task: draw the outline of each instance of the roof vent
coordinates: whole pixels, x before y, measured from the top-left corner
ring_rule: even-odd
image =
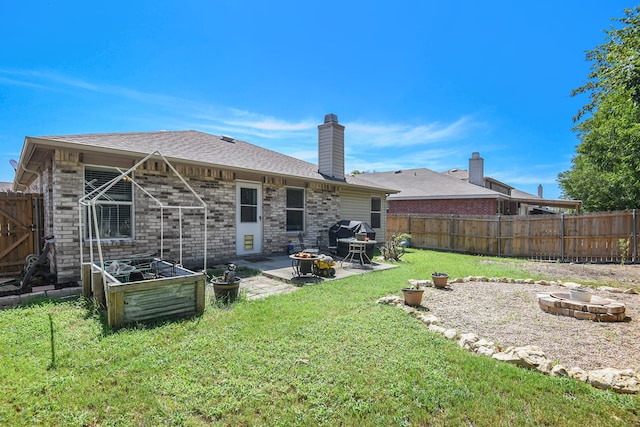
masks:
[[[394,174],[398,174],[402,173],[402,170],[398,170],[394,172]]]
[[[221,138],[223,141],[230,142],[234,142],[234,138],[230,136],[226,135],[222,135]]]

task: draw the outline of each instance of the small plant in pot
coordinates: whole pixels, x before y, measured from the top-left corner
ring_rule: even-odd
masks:
[[[448,284],[448,280],[449,276],[447,273],[434,271],[432,274],[432,280],[434,284],[434,286],[439,287],[446,287]]]
[[[417,283],[409,287],[402,288],[403,295],[404,297],[404,301],[405,305],[414,306],[420,306],[422,301],[423,294],[425,290],[421,285]]]
[[[237,276],[236,269],[236,265],[232,263],[228,263],[226,269],[221,277],[214,277],[211,281],[213,287],[216,300],[226,304],[235,301],[238,297],[238,293],[241,279]]]

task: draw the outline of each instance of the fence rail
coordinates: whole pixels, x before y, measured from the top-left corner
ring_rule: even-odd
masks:
[[[638,240],[639,220],[636,210],[569,215],[511,216],[405,215],[389,214],[387,218],[387,239],[395,233],[407,233],[411,235],[411,246],[419,248],[441,250],[486,255],[579,262],[638,262]]]

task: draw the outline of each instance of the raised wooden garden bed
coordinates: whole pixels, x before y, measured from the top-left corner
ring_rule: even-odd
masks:
[[[190,316],[203,313],[205,305],[205,293],[206,277],[204,273],[196,273],[187,269],[162,261],[154,260],[152,269],[146,272],[141,272],[137,269],[125,275],[121,274],[113,275],[109,273],[108,266],[104,274],[104,288],[101,289],[103,274],[99,265],[94,264],[92,274],[90,264],[85,265],[83,271],[83,288],[86,294],[91,292],[98,303],[106,304],[109,327],[119,327],[128,323],[140,322],[161,318]],[[91,284],[85,284],[86,277],[90,277]],[[127,281],[133,278],[142,280]]]

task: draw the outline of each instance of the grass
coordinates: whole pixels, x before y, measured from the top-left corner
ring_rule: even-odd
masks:
[[[0,376],[3,391],[0,401],[0,425],[263,425],[276,426],[338,425],[351,426],[464,425],[486,426],[505,425],[580,425],[619,426],[640,424],[640,397],[605,392],[566,378],[554,378],[467,353],[395,308],[375,303],[379,297],[398,293],[408,278],[427,278],[432,270],[446,271],[453,277],[471,275],[527,277],[516,265],[485,258],[415,250],[408,251],[397,269],[365,274],[302,288],[294,293],[220,307],[210,304],[201,317],[137,325],[112,332],[104,323],[104,315],[82,300],[44,301],[0,312]],[[49,315],[54,326],[55,362],[52,366]]]

